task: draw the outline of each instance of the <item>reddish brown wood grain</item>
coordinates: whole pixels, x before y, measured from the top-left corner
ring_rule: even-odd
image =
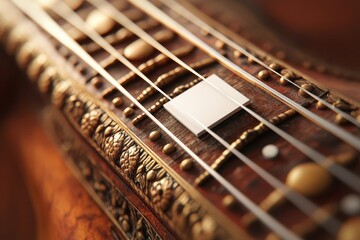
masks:
[[[14,146],[24,169],[24,177],[31,192],[30,197],[34,203],[38,229],[38,238],[42,239],[93,238],[110,238],[109,232],[110,224],[82,190],[79,185],[64,167],[60,157],[44,134],[33,115],[34,109],[27,111],[22,111],[14,115],[10,115],[5,136],[10,145]],[[285,179],[286,175],[294,165],[306,160],[304,156],[276,136],[265,134],[257,142],[250,145],[243,151],[252,159],[281,180]],[[138,126],[131,125],[131,119],[125,119],[121,109],[113,109],[110,99],[101,99],[102,103],[118,116],[120,120],[151,148],[155,153],[161,157],[163,163],[168,164],[176,174],[191,184],[202,170],[198,168],[190,173],[181,172],[178,166],[180,161],[188,156],[180,149],[171,156],[165,156],[162,152],[162,146],[171,140],[165,136],[158,143],[151,143],[147,140],[147,136],[150,131],[159,129],[147,119]],[[268,118],[284,111],[289,108],[264,92],[254,87],[218,64],[214,64],[211,68],[200,70],[202,74],[214,72],[237,88],[253,97],[253,101],[250,107],[263,116]],[[233,157],[219,172],[257,203],[266,197],[272,190],[268,183],[263,181],[247,167]],[[322,143],[321,150],[328,154],[338,153],[344,147],[335,139],[327,137],[326,133],[298,115],[281,126],[292,135],[314,147],[318,142]],[[172,131],[184,141],[210,165],[224,148],[208,136],[198,139],[189,134],[187,130],[162,109],[156,114],[160,121],[166,123]],[[254,126],[258,122],[246,114],[241,112],[213,130],[229,142],[233,141],[245,130]],[[195,188],[214,204],[214,208],[219,209],[242,227],[239,219],[245,211],[236,214],[221,205],[221,201],[226,192],[223,187],[210,179],[204,186]],[[260,154],[261,147],[269,143],[281,144],[283,152],[279,163],[264,162]],[[286,86],[280,86],[273,75],[269,85],[283,94],[292,98],[299,103],[303,103],[309,99],[298,94],[296,89]],[[291,217],[301,215],[292,205],[285,205],[286,210],[275,213],[276,217],[287,223],[294,224]],[[336,183],[332,191],[337,193],[314,200],[320,204],[329,200],[338,200],[343,192],[337,189],[349,190]],[[247,60],[243,58],[233,60],[244,69],[255,75],[261,68],[252,64]],[[131,93],[135,94],[144,88],[144,83],[140,82],[127,86]],[[119,66],[115,66],[108,71],[119,77],[129,71]],[[154,78],[176,66],[172,64],[155,71],[150,77]],[[100,91],[92,88],[89,84],[85,87],[90,94],[99,97]],[[196,52],[185,59],[190,62],[204,55]],[[319,115],[325,118],[333,118],[333,113],[319,110]],[[179,46],[183,43],[178,37],[176,41],[165,46],[170,47]],[[145,107],[150,107],[156,99],[155,97],[144,103]],[[182,80],[187,82],[193,79],[189,76],[185,76]],[[329,79],[323,73],[319,78]],[[129,101],[125,100],[124,108],[129,105]],[[264,236],[267,232],[260,232],[258,236]],[[328,148],[332,145],[340,146],[338,148]],[[311,111],[318,112],[312,105]],[[187,22],[189,28],[194,27]],[[136,114],[141,113],[135,109]],[[228,55],[232,56],[229,49]],[[104,87],[109,86],[104,82]],[[23,98],[20,105],[24,103]],[[203,38],[207,41],[214,41]]]
[[[0,138],[0,187],[1,191],[0,204],[0,239],[6,239],[112,239],[110,229],[112,225],[110,221],[81,186],[65,165],[62,157],[47,135],[36,116],[38,110],[33,106],[34,101],[28,99],[33,98],[26,85],[16,71],[10,67],[13,63],[7,58],[1,58],[1,67],[5,77],[1,81],[3,87],[0,96],[8,96],[8,98],[1,98],[1,105],[6,106],[2,112],[0,124],[1,133]],[[11,104],[7,101],[12,98]]]
[[[30,196],[35,215],[35,219],[27,219],[31,222],[35,222],[36,226],[37,239],[107,239],[111,238],[110,232],[111,223],[105,216],[105,215],[85,191],[64,164],[62,157],[46,135],[39,123],[31,113],[18,113],[8,119],[8,127],[5,134],[8,144],[15,146],[20,162],[27,188],[30,190]]]

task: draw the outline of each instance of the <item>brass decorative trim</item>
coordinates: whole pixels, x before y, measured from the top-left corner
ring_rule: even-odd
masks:
[[[75,175],[93,198],[102,208],[112,221],[116,227],[121,232],[122,236],[131,239],[145,239],[158,240],[162,239],[146,218],[141,213],[121,191],[120,189],[111,182],[106,175],[99,167],[94,164],[92,159],[85,154],[86,151],[73,136],[70,129],[64,130],[64,123],[58,119],[53,110],[47,109],[46,119],[47,125],[50,125],[51,131],[56,138],[55,140],[61,147],[66,156],[66,161]]]
[[[236,238],[247,239],[247,235],[244,231],[238,228],[189,184],[177,175],[175,171],[168,166],[150,149],[124,124],[110,110],[103,106],[100,100],[93,97],[75,78],[83,79],[83,77],[78,73],[57,54],[46,38],[35,26],[8,3],[0,2],[0,40],[6,43],[8,52],[15,55],[20,66],[27,71],[30,80],[37,84],[40,92],[50,98],[52,103],[84,138],[107,162],[118,175],[147,203],[160,219],[179,236],[183,238],[219,239]],[[99,195],[103,192],[110,193],[117,187],[109,188],[111,184],[103,174],[99,173],[96,178],[100,178],[100,182],[106,182],[105,189],[100,185],[93,189],[95,193]],[[149,232],[154,239],[158,239],[158,235],[153,230],[149,222],[140,215],[130,221],[141,221],[142,228]],[[133,229],[129,230],[124,224],[122,228],[127,237],[136,237]],[[349,107],[340,102],[336,106],[342,108]],[[125,196],[120,194],[121,201],[128,201]],[[4,15],[2,9],[6,9],[10,12]],[[74,154],[73,159],[77,158]]]
[[[40,92],[49,97],[53,105],[61,111],[67,119],[89,143],[111,166],[143,199],[172,230],[180,237],[186,239],[219,239],[238,238],[245,239],[249,238],[246,233],[236,227],[188,184],[183,180],[169,167],[165,164],[112,113],[103,106],[100,101],[92,97],[75,78],[83,78],[57,54],[53,47],[40,31],[11,5],[6,9],[11,9],[12,14],[6,14],[0,24],[2,39],[9,48],[9,53],[15,55],[22,68],[27,69],[27,73],[30,79],[37,84]],[[23,49],[30,42],[34,45],[29,51]],[[211,209],[212,215],[207,211]],[[16,34],[12,34],[15,30]]]
[[[72,125],[79,130],[80,133],[98,153],[102,155],[109,163],[132,187],[179,236],[186,238],[190,235],[195,239],[199,237],[208,235],[207,239],[219,238],[224,239],[230,237],[221,226],[203,209],[199,203],[195,201],[163,167],[133,138],[129,135],[127,131],[123,128],[98,106],[91,101],[90,97],[78,92],[72,85],[62,81],[53,81],[52,102],[56,106],[61,110]]]

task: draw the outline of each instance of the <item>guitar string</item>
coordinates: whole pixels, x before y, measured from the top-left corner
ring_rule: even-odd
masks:
[[[271,88],[261,81],[244,70],[221,54],[196,36],[169,16],[163,12],[147,0],[128,0],[134,5],[166,26],[175,31],[199,48],[218,60],[223,65],[233,70],[237,74],[246,80],[264,89],[279,99],[285,104],[290,106],[302,115],[326,130],[360,151],[360,143],[359,138],[352,135],[343,129],[324,119],[309,110],[272,88]],[[180,65],[192,72],[192,69],[189,69],[187,65],[180,60],[175,56],[171,56],[171,58]],[[156,44],[155,40],[150,42],[155,42],[157,49],[162,49],[168,53],[171,54],[168,50],[162,48],[161,44]],[[99,3],[92,0],[87,0],[100,7],[101,7]],[[112,5],[105,4],[107,9]],[[151,40],[150,37],[148,42]]]
[[[360,128],[360,122],[347,113],[337,108],[325,100],[320,98],[311,92],[292,81],[288,78],[280,73],[271,68],[261,60],[253,54],[252,54],[244,48],[238,44],[231,40],[223,34],[218,31],[205,22],[190,11],[174,0],[159,0],[172,11],[177,13],[179,16],[184,18],[196,25],[203,30],[204,30],[213,36],[226,44],[232,48],[240,52],[246,56],[251,58],[260,65],[282,78],[292,85],[303,91],[313,98],[320,102],[333,111],[339,114],[344,118],[356,126]]]
[[[83,20],[70,9],[63,9],[58,5],[53,7],[53,11],[64,19],[68,21],[77,28],[84,32],[88,37],[92,39],[104,49],[111,49],[112,51],[108,52],[120,60],[118,51],[109,44],[98,34],[93,30],[90,29]],[[234,151],[235,156],[239,157],[244,162],[252,168],[255,172],[261,176],[266,180],[271,182],[272,186],[282,189],[286,188],[281,182],[277,180],[267,173],[257,165],[243,155],[238,152]],[[310,216],[318,207],[313,204],[302,196],[294,192],[292,197],[285,194],[288,198],[292,199],[291,201]],[[339,225],[338,221],[332,219],[329,215],[329,221],[327,221],[328,229],[335,230]],[[207,129],[208,132],[227,148],[229,149],[230,145],[213,132],[211,130]],[[290,192],[290,189],[285,189],[284,192]],[[69,13],[65,14],[66,11],[69,11]],[[171,99],[168,95],[167,97]],[[304,201],[300,203],[299,201]],[[291,195],[290,193],[287,194]]]
[[[191,150],[169,130],[157,119],[141,104],[104,69],[77,43],[36,3],[32,0],[12,0],[13,3],[23,12],[31,18],[31,19],[52,36],[73,52],[103,77],[136,105],[157,125],[182,148],[203,168],[207,171],[228,191],[240,202],[251,211],[266,225],[280,236],[286,239],[301,239],[289,229],[288,229],[267,213],[261,209],[253,202],[226,180],[225,178],[215,171],[205,162]]]
[[[112,54],[113,54],[113,52],[109,52]],[[113,51],[116,51],[114,48]],[[226,145],[226,147],[227,147],[227,146]],[[332,229],[333,229],[333,228],[332,227]]]
[[[289,134],[274,125],[251,110],[225,94],[210,82],[209,82],[202,76],[173,54],[167,49],[148,34],[141,29],[134,23],[110,4],[104,1],[98,0],[99,1],[87,0],[91,4],[111,17],[130,31],[144,40],[164,54],[178,63],[191,69],[191,72],[196,72],[196,76],[200,76],[205,81],[232,101],[240,106],[251,115],[257,118],[261,122],[262,122],[306,155],[314,161],[322,165],[325,163],[326,157],[293,137]],[[356,183],[360,182],[360,177],[346,169],[338,165],[332,165],[328,170],[335,176],[343,182],[360,193],[360,185]],[[160,93],[169,99],[171,98],[152,82],[145,80]],[[108,53],[119,55],[118,51],[116,49]]]

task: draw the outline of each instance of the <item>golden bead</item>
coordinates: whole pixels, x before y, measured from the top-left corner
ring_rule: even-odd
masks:
[[[97,9],[92,11],[89,14],[86,19],[87,24],[92,28],[98,33],[102,35],[108,32],[114,27],[116,22],[109,16]]]
[[[123,103],[123,101],[121,97],[116,97],[112,100],[112,104],[116,107],[119,108]]]
[[[103,82],[101,81],[99,77],[94,77],[91,81],[91,83],[94,87],[98,89],[102,86]]]
[[[355,217],[348,220],[344,223],[342,225],[338,233],[338,239],[341,240],[356,240],[360,239],[360,217]]]
[[[175,144],[170,143],[168,144],[166,144],[163,148],[163,152],[167,155],[168,155],[174,152],[176,149],[174,145]]]
[[[152,131],[149,135],[149,139],[154,142],[155,141],[159,140],[161,137],[161,133],[158,131]]]
[[[171,31],[167,29],[163,29],[165,30],[158,31],[158,32],[154,34],[154,38],[159,42],[166,42],[174,38],[175,35],[174,32]]]
[[[303,91],[305,90],[309,92],[312,92],[314,88],[311,84],[302,84],[301,87],[303,89],[299,89],[299,94],[303,96],[307,96],[307,92]]]
[[[327,170],[317,164],[313,163],[303,163],[293,168],[289,173],[286,180],[286,184],[291,188],[296,191],[308,197],[317,195],[325,191],[330,185],[332,181],[332,177]]]
[[[224,49],[225,45],[225,43],[220,40],[217,40],[215,43],[215,47],[219,49]]]
[[[347,151],[332,157],[330,157],[330,159],[338,164],[345,166],[348,166],[353,163],[357,160],[357,156],[358,156],[357,152],[353,150],[348,150],[350,151]]]
[[[149,56],[155,52],[155,48],[151,45],[142,39],[138,39],[127,46],[124,50],[124,55],[127,59],[132,60],[142,60],[148,58]],[[175,36],[173,32],[169,30],[162,30],[156,33],[155,33],[153,37],[160,43],[168,41],[171,39]]]
[[[239,58],[243,55],[242,54],[240,51],[235,50],[233,53],[234,55],[234,57]]]
[[[181,170],[186,171],[190,170],[193,166],[193,160],[189,158],[188,159],[184,159],[180,164],[180,168]]]
[[[335,122],[338,124],[343,124],[347,122],[347,121],[341,114],[337,114],[335,117]]]
[[[259,79],[264,80],[270,77],[270,74],[268,70],[260,70],[262,71],[258,72],[258,75],[257,75]]]
[[[134,109],[130,107],[127,107],[124,111],[125,118],[126,117],[131,117],[129,116],[133,115],[134,111]]]
[[[251,64],[255,63],[255,59],[253,57],[249,56],[247,60],[247,62]]]
[[[132,60],[142,60],[148,57],[152,54],[153,54],[155,50],[152,46],[142,39],[139,39],[135,41],[127,46],[124,50],[124,55],[127,59]]]
[[[279,82],[280,84],[285,86],[286,85],[288,84],[288,81],[285,76],[282,76],[279,80]]]
[[[225,196],[222,200],[223,205],[227,208],[232,208],[236,205],[237,201],[236,200],[232,195],[229,194]]]
[[[281,69],[282,67],[276,63],[271,63],[269,66],[270,68],[276,71],[282,70]]]
[[[320,101],[318,101],[316,105],[317,109],[325,109],[326,108],[325,104]]]

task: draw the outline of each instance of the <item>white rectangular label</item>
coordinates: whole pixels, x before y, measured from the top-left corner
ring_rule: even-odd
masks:
[[[216,75],[211,75],[203,81],[176,97],[164,105],[164,108],[192,132],[197,136],[199,136],[205,132],[203,125],[209,128],[213,127],[241,109],[241,107],[249,102],[249,99],[228,84]],[[202,123],[200,125],[194,118]]]

